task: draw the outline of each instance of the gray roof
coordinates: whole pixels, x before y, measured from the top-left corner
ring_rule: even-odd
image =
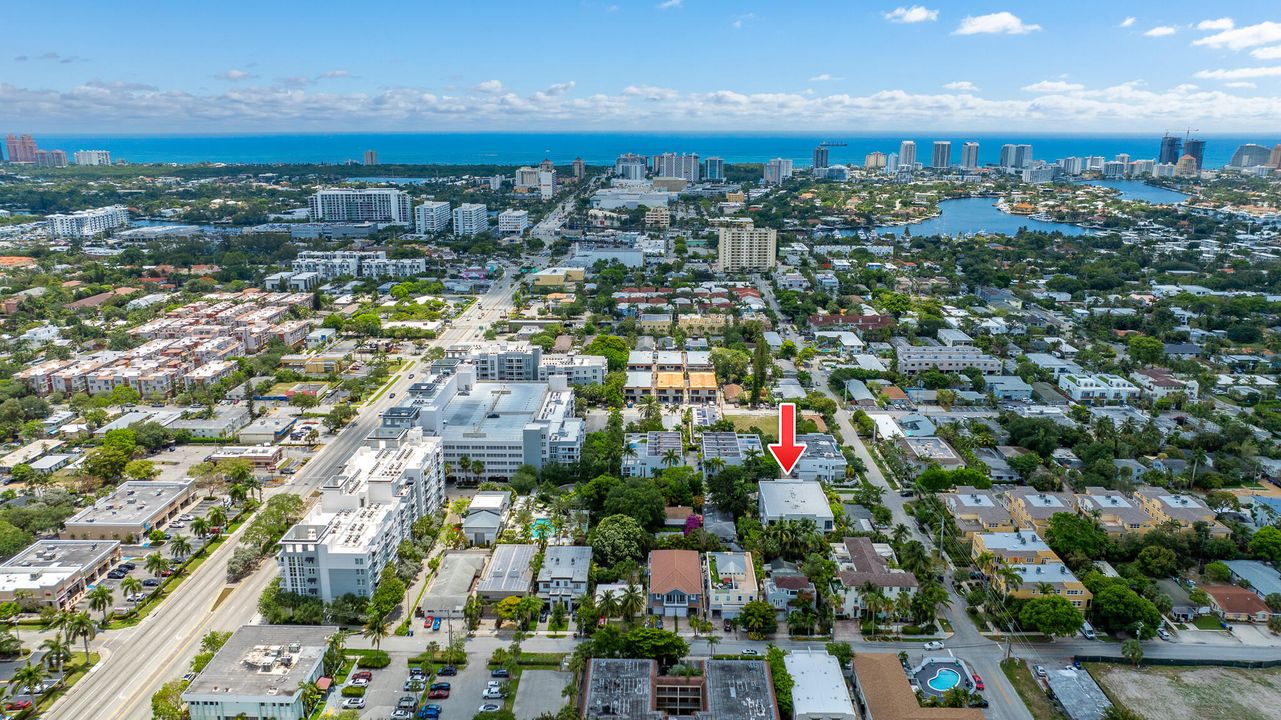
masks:
[[[200,699],[215,694],[230,701],[243,696],[258,697],[278,694],[282,700],[297,693],[300,681],[308,680],[325,652],[327,639],[340,628],[330,626],[245,625],[236,630],[205,668],[191,683],[183,694],[184,698]]]
[[[1104,693],[1087,672],[1069,667],[1049,670],[1047,680],[1055,696],[1066,711],[1070,720],[1101,720],[1105,711],[1112,705]]]
[[[550,546],[545,549],[543,564],[540,569],[537,580],[541,583],[561,579],[566,579],[572,582],[583,583],[587,582],[592,556],[592,548],[584,546]]]
[[[486,571],[477,588],[478,592],[498,592],[515,593],[528,591],[532,580],[532,562],[537,549],[535,544],[503,544],[496,546]]]
[[[1234,574],[1247,582],[1259,595],[1264,596],[1273,593],[1281,593],[1281,576],[1277,571],[1258,561],[1252,560],[1232,560],[1224,562]]]

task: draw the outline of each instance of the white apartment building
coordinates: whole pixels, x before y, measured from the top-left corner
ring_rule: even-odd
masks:
[[[444,501],[443,443],[439,437],[425,437],[421,429],[412,429],[396,447],[359,447],[344,466],[342,473],[324,480],[320,503],[282,538],[277,555],[283,590],[329,602],[345,594],[370,597],[384,568],[396,561],[398,543],[410,537],[411,526],[418,519],[439,509]]]
[[[770,185],[779,184],[793,176],[793,162],[791,159],[779,158],[774,158],[764,165],[763,177],[765,184]]]
[[[310,219],[317,221],[350,222],[377,222],[396,223],[408,225],[412,222],[411,202],[407,192],[398,189],[385,188],[355,189],[351,188],[333,188],[318,190],[309,200]]]
[[[756,271],[769,271],[777,265],[777,231],[770,228],[756,228],[750,225],[736,227],[721,227],[719,231],[717,270],[721,272]]]
[[[103,150],[80,150],[73,153],[75,165],[91,166],[110,165],[111,159],[109,151]]]
[[[468,236],[480,234],[488,230],[488,215],[486,205],[474,203],[465,203],[453,210],[453,234],[457,236]]]
[[[63,238],[91,238],[110,231],[116,228],[127,226],[129,222],[127,210],[124,206],[108,206],[95,209],[83,210],[65,214],[54,214],[46,217],[46,224],[49,231],[53,236]]]
[[[751,553],[737,552],[712,552],[706,554],[706,562],[704,566],[704,580],[707,611],[710,616],[731,619],[738,617],[746,603],[759,599],[759,586]]]
[[[530,225],[528,210],[506,209],[498,215],[498,229],[501,234],[521,235]]]
[[[834,437],[830,434],[816,433],[796,435],[796,442],[806,444],[806,450],[792,471],[793,477],[830,483],[843,481],[848,463]]]
[[[419,234],[432,234],[444,231],[450,227],[452,218],[450,204],[445,201],[426,201],[415,207],[415,232]]]
[[[292,270],[296,273],[314,273],[325,281],[344,276],[365,277],[402,277],[418,275],[426,271],[426,260],[422,258],[387,258],[385,251],[301,251],[292,262]]]
[[[979,369],[984,375],[992,375],[1001,372],[1001,363],[999,359],[982,352],[979,348],[970,346],[940,347],[897,347],[897,372],[904,374],[912,374],[934,369],[944,372],[960,372],[971,367]]]
[[[695,154],[678,154],[669,152],[655,156],[653,163],[655,177],[666,177],[681,178],[691,182],[699,182],[701,170],[699,155]]]
[[[541,347],[525,342],[492,341],[494,342],[457,343],[446,349],[446,357],[459,359],[474,366],[477,381],[531,381],[546,382],[550,376],[564,375],[570,385],[603,384],[608,370],[607,361],[604,357],[574,353],[560,354],[544,354]]]
[[[626,180],[640,180],[646,177],[648,169],[648,161],[645,156],[628,153],[619,156],[616,160],[614,170],[615,174]]]
[[[434,374],[411,387],[403,403],[382,413],[382,425],[371,434],[366,442],[401,442],[415,428],[422,428],[426,435],[442,438],[445,463],[456,469],[464,456],[483,467],[473,475],[482,478],[510,478],[521,465],[528,464],[538,468],[548,465],[570,465],[580,460],[585,431],[585,422],[574,416],[574,394],[564,375],[550,376],[546,382],[477,382],[475,367],[461,364],[453,374]]]
[[[514,186],[519,189],[530,189],[538,187],[539,183],[539,169],[534,167],[524,166],[518,168],[515,172]]]
[[[1073,401],[1085,403],[1103,403],[1114,402],[1127,403],[1140,396],[1140,389],[1122,376],[1107,374],[1090,375],[1086,374],[1065,374],[1059,378],[1058,385]]]

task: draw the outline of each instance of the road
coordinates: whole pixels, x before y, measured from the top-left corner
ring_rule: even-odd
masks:
[[[150,697],[166,682],[185,674],[203,636],[210,630],[231,631],[250,621],[256,615],[257,598],[277,573],[276,563],[269,558],[255,574],[233,585],[225,582],[225,567],[243,526],[142,622],[133,628],[105,633],[97,649],[103,660],[44,714],[52,720],[94,718],[102,720],[150,720]],[[418,361],[412,359],[400,372],[391,388],[375,401],[361,409],[357,418],[319,451],[289,483],[270,492],[292,492],[307,496],[340,468],[379,423],[381,412],[396,403],[392,396],[403,397]],[[516,279],[508,275],[500,280],[431,344],[443,346],[471,338],[510,311]]]

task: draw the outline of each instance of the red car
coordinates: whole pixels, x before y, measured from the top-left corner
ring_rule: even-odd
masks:
[[[28,700],[22,700],[20,701],[15,701],[9,702],[4,705],[4,709],[7,711],[21,711],[26,710],[31,707],[32,703]]]
[[[984,683],[980,676],[976,672],[973,676],[974,686],[977,691],[984,691],[985,687]]]
[[[434,616],[427,616],[424,622],[424,628],[430,628],[434,620]]]
[[[372,672],[367,670],[362,670],[364,671],[359,671],[352,674],[351,677],[354,680],[361,679],[368,680],[372,680]]]
[[[444,689],[437,689],[435,690],[431,690],[428,694],[428,699],[443,699],[448,698],[450,694],[450,690]]]

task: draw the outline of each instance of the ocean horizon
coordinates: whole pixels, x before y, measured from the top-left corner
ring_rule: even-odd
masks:
[[[759,163],[778,157],[792,159],[796,167],[809,167],[814,147],[820,142],[839,143],[829,147],[829,164],[861,165],[869,152],[897,153],[902,139],[916,141],[918,162],[929,163],[933,141],[946,140],[952,142],[952,164],[959,163],[962,142],[977,141],[980,145],[980,164],[996,164],[1002,144],[1031,143],[1034,158],[1050,161],[1070,156],[1102,156],[1108,159],[1125,152],[1133,159],[1156,158],[1162,136],[1136,133],[1100,134],[905,132],[846,133],[838,132],[647,132],[333,133],[88,135],[34,134],[41,148],[65,150],[70,157],[76,150],[109,150],[113,159],[136,163],[341,163],[361,160],[366,150],[376,151],[380,164],[500,165],[511,166],[534,164],[545,158],[564,166],[580,156],[589,165],[609,165],[622,153],[653,155],[665,152],[689,153],[723,158],[727,163]],[[1212,169],[1226,165],[1239,144],[1254,143],[1270,147],[1281,142],[1281,134],[1269,136],[1226,135],[1198,135],[1206,142],[1204,167]]]

